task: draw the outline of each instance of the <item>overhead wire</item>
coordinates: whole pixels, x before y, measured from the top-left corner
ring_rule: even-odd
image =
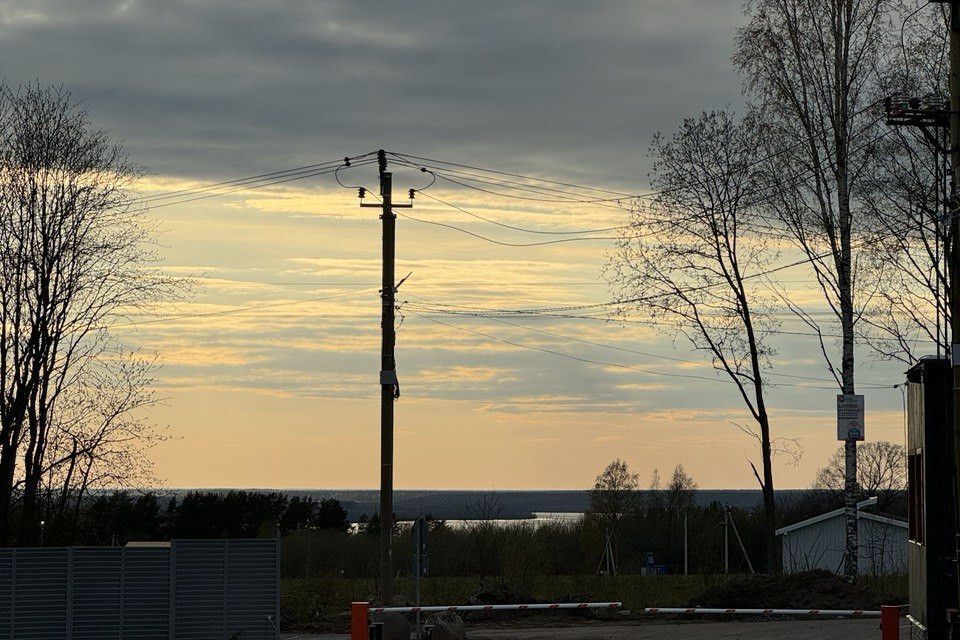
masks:
[[[426,303],[409,302],[417,309],[450,316],[461,316],[483,318],[523,317],[533,319],[586,320],[607,323],[628,324],[676,328],[677,324],[649,319],[640,319],[606,315],[576,314],[562,312],[534,313],[517,316],[502,313],[502,309],[488,308],[442,303],[427,300]],[[757,333],[765,335],[777,335],[831,339],[842,339],[841,335],[837,334],[790,330],[781,328],[773,329],[756,328]],[[928,340],[903,338],[908,342],[920,344],[928,342]],[[899,342],[900,338],[875,337],[871,339]]]
[[[301,174],[275,179],[265,182],[261,182],[241,185],[225,191],[218,191],[158,204],[154,204],[146,203],[149,210],[184,204],[205,199],[220,197],[252,189],[264,188],[290,182],[329,174],[335,171],[337,167],[331,167],[326,169],[308,172]],[[371,164],[375,161],[369,161],[354,164],[353,166],[363,166],[366,164]]]
[[[426,220],[405,214],[408,219],[423,223],[446,227],[491,243],[506,246],[523,247],[559,244],[559,242],[515,243],[497,240],[481,234],[467,230],[452,224]],[[448,202],[442,201],[445,205],[471,216],[499,226],[530,233],[537,233],[537,231],[495,221]],[[772,237],[781,237],[785,230],[771,225],[762,225],[754,221],[740,223],[741,227],[760,234],[771,231],[782,235]],[[509,198],[523,199],[522,197],[499,193],[484,189],[455,180],[453,182],[464,187]],[[743,207],[753,207],[776,198],[776,193],[744,204]],[[865,148],[890,134],[892,130],[888,129],[859,148]],[[650,234],[636,236],[610,238],[592,237],[596,240],[626,240],[645,237]],[[759,187],[751,191],[745,192],[738,197],[745,197],[763,192],[766,190]],[[632,224],[606,228],[603,230],[619,230],[636,227]],[[653,223],[678,224],[674,218],[660,221],[652,220]],[[861,129],[856,135],[861,134],[880,120],[876,119],[869,125]],[[793,176],[795,180],[812,171],[804,171]],[[665,193],[677,189],[666,189],[656,193]],[[760,214],[753,215],[762,219],[770,219]],[[437,197],[427,193],[427,196],[439,201]],[[584,238],[570,241],[584,241],[592,238]],[[774,222],[782,222],[778,219],[771,219]],[[420,167],[421,171],[428,170],[424,167]],[[417,166],[412,163],[408,166]]]
[[[268,172],[251,176],[204,184],[191,187],[154,194],[135,199],[135,202],[140,202],[169,199],[176,197],[192,195],[193,193],[205,191],[225,186],[230,186],[245,183],[284,177],[288,175],[327,168],[343,164],[345,160],[351,161],[365,158],[377,152],[367,152],[369,153],[318,163],[305,165],[293,168]]]
[[[680,289],[673,291],[638,297],[617,301],[531,310],[517,309],[506,311],[503,313],[524,314],[533,312],[554,311],[571,311],[610,306],[620,306],[653,300],[674,295],[697,292],[724,285],[723,281]],[[618,236],[614,238],[595,236],[579,238],[566,238],[557,240],[529,243],[515,243],[500,241],[451,224],[435,221],[425,220],[397,212],[396,213],[404,217],[419,222],[453,229],[494,244],[513,247],[541,246],[575,241],[598,240],[616,240],[620,241],[647,236],[648,234],[631,237],[625,236]],[[768,276],[790,268],[816,262],[832,255],[831,250],[790,263],[744,276],[744,280]],[[889,130],[874,139],[877,140],[889,134]],[[862,244],[869,239],[864,238],[857,244]]]
[[[470,216],[475,218],[501,227],[526,233],[548,235],[582,235],[620,230],[630,228],[630,225],[624,225],[591,229],[582,229],[565,231],[545,230],[537,230],[503,223],[486,217],[444,200],[431,194],[427,193],[418,192],[418,195],[422,195],[432,200]]]
[[[219,317],[269,309],[285,307],[357,296],[379,290],[379,288],[372,288],[367,290],[351,291],[333,295],[314,297],[305,299],[253,305],[247,305],[224,310],[205,312],[187,313],[155,318],[111,324],[116,327],[138,326],[201,318]]]
[[[529,247],[542,246],[574,242],[595,241],[599,240],[606,241],[646,237],[651,234],[624,237],[620,236],[587,236],[568,238],[561,238],[552,240],[522,243],[503,241],[486,236],[455,225],[437,221],[428,220],[397,211],[394,211],[396,215],[419,223],[443,227],[474,237],[492,244],[509,247]]]
[[[481,215],[445,200],[431,194],[423,194],[441,204],[475,218],[504,228],[532,234],[559,235],[565,235],[584,234],[623,230],[635,228],[636,224],[627,224],[594,229],[567,231],[553,231],[539,230],[503,223]],[[739,222],[738,225],[756,234],[781,238],[785,229],[768,224],[762,224],[752,220]],[[674,220],[667,219],[647,218],[645,222],[657,224],[673,224]],[[752,217],[779,222],[781,221],[753,212]],[[620,213],[625,210],[621,207],[615,207]],[[637,237],[645,237],[650,234],[645,234]],[[463,185],[469,188],[473,188],[469,185]]]
[[[331,166],[320,170],[313,169],[293,171],[271,172],[268,179],[264,181],[265,173],[260,176],[209,185],[205,189],[196,188],[182,191],[179,201],[161,204],[156,206],[168,206],[206,198],[220,196],[253,188],[260,188],[316,175],[321,175],[342,169],[342,164],[335,167]],[[333,296],[326,296],[310,299],[258,305],[250,305],[226,310],[189,314],[179,314],[174,316],[117,325],[122,326],[150,324],[193,318],[222,316],[265,309],[289,306],[309,302],[341,298],[358,294],[360,292],[350,292]],[[654,371],[645,368],[600,361],[580,357],[554,350],[524,345],[473,330],[467,331],[513,345],[519,348],[531,349],[592,364],[630,369],[656,375],[718,381],[717,378]],[[209,191],[212,186],[232,185],[236,187],[224,192],[220,191],[183,199],[183,196]],[[465,329],[414,312],[415,314],[437,323],[453,327],[461,330]],[[575,238],[566,238],[562,240],[530,244],[553,244],[558,242],[579,240]],[[430,221],[422,221],[443,226],[450,226]],[[596,345],[611,348],[617,347],[595,343]],[[771,271],[787,268],[794,265],[787,265]],[[167,194],[165,198],[173,197],[173,194]],[[585,342],[573,337],[572,340]],[[513,324],[502,320],[495,321]],[[812,388],[808,385],[795,385]],[[567,339],[572,339],[565,336],[558,336]],[[581,238],[584,240],[593,238]]]
[[[580,199],[572,192],[547,186],[530,184],[500,176],[493,177],[475,173],[452,167],[442,167],[428,163],[415,163],[402,157],[396,157],[392,160],[406,166],[435,171],[444,175],[452,174],[466,180],[480,182],[496,186],[539,194],[567,196],[567,200],[572,202]],[[616,204],[604,204],[602,200],[595,203],[608,208],[619,209]],[[610,201],[616,201],[616,198],[611,198]],[[618,198],[622,201],[629,198]]]
[[[136,198],[133,202],[152,202],[185,197],[226,187],[230,187],[250,183],[263,182],[292,175],[336,167],[338,162],[326,162],[299,167],[287,170],[283,170],[241,178],[213,183],[199,185],[178,190],[168,191]]]
[[[511,315],[522,315],[535,314],[543,312],[559,312],[612,307],[647,302],[672,295],[692,293],[721,286],[726,283],[721,282],[709,283],[692,287],[688,287],[669,292],[663,292],[621,300],[550,307],[502,309],[501,313]],[[823,254],[812,258],[806,258],[773,268],[744,276],[744,280],[767,276],[785,270],[806,264],[816,259],[825,257],[830,254]]]
[[[440,325],[479,336],[518,348],[539,352],[593,365],[636,371],[650,375],[675,378],[692,379],[730,384],[735,384],[734,380],[727,378],[706,376],[659,371],[643,367],[582,357],[553,349],[535,346],[514,341],[482,331],[449,323],[416,311],[408,310],[410,314]],[[796,383],[776,383],[781,386],[818,390],[835,390],[836,386],[825,387]],[[866,386],[863,388],[871,390],[875,387]],[[878,388],[888,389],[886,385]]]
[[[413,154],[388,151],[390,155],[407,159],[416,159],[421,161],[494,174],[531,181],[536,181],[583,190],[588,192],[601,193],[622,198],[647,198],[669,192],[676,189],[664,189],[641,193],[630,193],[608,189],[537,177],[497,169],[493,169],[442,160]],[[816,139],[810,136],[755,160],[748,164],[747,168],[759,165],[775,157],[782,155],[802,146]],[[883,102],[882,98],[870,103],[851,114],[852,118],[867,112]],[[855,133],[854,138],[882,120],[884,116],[880,115]]]
[[[648,352],[612,344],[575,337],[532,327],[491,316],[484,316],[485,318],[498,323],[564,340],[643,356],[663,360],[668,360],[688,364],[701,365],[706,364],[702,361],[698,361],[661,354]],[[767,375],[818,382],[833,382],[833,380],[817,377],[780,373],[771,370]],[[863,384],[871,386],[886,387],[890,385],[868,382]]]

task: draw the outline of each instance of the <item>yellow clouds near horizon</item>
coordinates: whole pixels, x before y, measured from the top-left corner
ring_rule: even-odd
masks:
[[[488,318],[470,310],[570,307],[603,303],[611,297],[601,272],[611,240],[517,248],[495,245],[454,230],[399,218],[397,277],[410,275],[398,292],[397,360],[402,395],[397,404],[397,486],[441,488],[584,487],[613,457],[624,457],[643,475],[682,462],[704,487],[753,487],[747,459],[755,454],[753,442],[732,424],[750,421],[732,385],[714,370],[711,359],[666,327],[642,321],[610,322],[582,311],[563,317]],[[162,250],[167,271],[195,278],[191,297],[141,314],[117,332],[128,343],[159,354],[161,391],[169,401],[151,413],[178,437],[154,450],[160,474],[170,486],[371,487],[377,482],[380,232],[376,211],[358,208],[353,192],[288,186],[157,209],[148,214],[165,229]],[[801,335],[777,335],[776,370],[820,379],[824,382],[771,378],[770,401],[777,435],[801,439],[806,454],[797,467],[778,460],[778,486],[805,486],[834,447],[833,395],[814,342]],[[495,198],[437,191],[438,197],[501,222],[547,231],[623,224],[625,212],[587,205],[579,216],[553,204],[511,208]],[[418,197],[413,214],[519,244],[551,237],[508,230]],[[868,396],[868,435],[895,439],[899,397]],[[803,267],[783,272],[790,288],[803,293]],[[891,368],[864,366],[864,376],[890,377]],[[803,332],[801,324],[784,317],[784,326]],[[813,312],[822,312],[813,294],[807,298]],[[155,192],[172,186],[161,180]]]
[[[406,488],[586,488],[597,474],[614,457],[624,458],[646,480],[656,468],[664,475],[681,462],[703,487],[755,488],[748,461],[757,459],[756,447],[728,422],[687,422],[682,414],[670,415],[661,412],[624,416],[589,413],[571,414],[535,424],[493,417],[468,401],[419,399],[397,403],[397,487]],[[228,390],[201,391],[186,388],[153,415],[159,422],[179,425],[181,437],[158,446],[153,454],[167,486],[212,487],[375,487],[379,430],[377,394],[365,399],[326,400],[296,396],[267,396]],[[837,447],[835,440],[817,435],[818,430],[783,430],[784,435],[801,438],[805,456],[798,466],[779,458],[774,461],[779,488],[808,486],[811,481],[809,468],[823,464]],[[895,438],[899,416],[884,413],[874,417],[872,427],[886,437]],[[822,424],[823,431],[830,431],[832,425]]]

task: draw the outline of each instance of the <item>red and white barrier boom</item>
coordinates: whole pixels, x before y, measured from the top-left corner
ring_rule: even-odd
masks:
[[[482,605],[403,607],[372,607],[366,602],[354,602],[351,607],[351,640],[368,640],[369,613],[416,613],[519,611],[614,609],[622,609],[622,602],[614,602]],[[656,614],[695,615],[736,615],[859,618],[882,618],[883,640],[898,640],[900,608],[896,606],[884,606],[882,612],[878,610],[775,609],[747,608],[642,608],[637,613],[648,615]]]
[[[567,603],[479,605],[443,606],[399,607],[391,607],[369,608],[370,613],[406,613],[471,612],[515,611],[604,609],[617,609],[622,608],[622,602],[594,602],[592,603]]]
[[[779,616],[809,616],[877,618],[881,616],[881,610],[832,610],[810,609],[760,609],[736,608],[643,608],[638,613],[647,614],[689,614],[712,615],[756,615]]]

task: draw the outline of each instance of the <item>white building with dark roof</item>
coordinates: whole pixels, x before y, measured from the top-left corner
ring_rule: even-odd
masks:
[[[840,574],[842,570],[845,551],[845,511],[840,508],[776,530],[781,543],[782,564],[784,572],[789,573],[820,569]],[[907,550],[908,522],[892,517],[868,512],[863,509],[876,504],[876,497],[858,503],[858,516],[859,557],[858,562],[859,573],[877,575],[907,573]]]

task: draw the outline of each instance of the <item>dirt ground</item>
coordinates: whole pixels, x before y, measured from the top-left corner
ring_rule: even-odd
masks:
[[[575,626],[529,628],[498,626],[468,628],[468,640],[732,640],[880,640],[879,619],[860,620],[794,620],[790,621],[649,623],[632,624],[614,623],[600,623]],[[348,635],[283,634],[283,640],[347,640]],[[901,638],[909,638],[905,625],[901,630]]]

